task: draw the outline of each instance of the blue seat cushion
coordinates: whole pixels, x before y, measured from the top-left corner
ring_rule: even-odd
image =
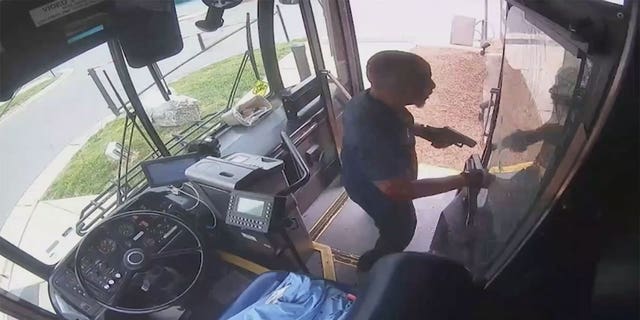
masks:
[[[264,273],[257,277],[244,291],[228,309],[224,313],[220,318],[222,320],[226,320],[242,312],[249,307],[255,304],[259,300],[272,292],[288,277],[290,273],[286,271],[274,271]],[[346,293],[353,292],[350,288],[344,285],[334,282],[326,280],[322,280],[327,284]]]
[[[471,319],[475,303],[478,299],[481,288],[475,287],[470,274],[463,266],[449,259],[423,253],[405,252],[386,256],[378,261],[368,275],[368,280],[359,292],[356,302],[337,317],[323,313],[324,309],[314,314],[305,313],[301,319],[379,320],[394,319],[411,319],[454,320]],[[227,320],[234,316],[238,315],[275,290],[288,278],[289,272],[266,272],[255,279],[250,285],[227,310],[220,319]],[[326,280],[321,281],[346,293],[354,293],[353,289],[337,283]],[[255,319],[285,319],[288,317],[263,317],[259,316]],[[311,291],[318,292],[317,282],[315,286],[306,286]],[[303,294],[306,289],[300,289],[298,293]],[[317,309],[318,304],[309,304]],[[300,311],[299,305],[296,310]]]

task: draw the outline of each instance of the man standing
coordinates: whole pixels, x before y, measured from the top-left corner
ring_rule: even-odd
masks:
[[[480,186],[489,180],[489,175],[483,171],[472,172],[441,178],[417,180],[417,159],[415,149],[415,135],[430,140],[435,148],[443,148],[451,145],[441,129],[414,124],[413,115],[406,109],[406,105],[424,106],[426,100],[436,87],[431,77],[431,66],[422,58],[414,54],[398,51],[383,51],[374,55],[367,63],[367,76],[371,84],[370,89],[354,97],[346,105],[343,120],[342,178],[345,188],[351,199],[364,209],[374,221],[379,231],[379,237],[374,248],[361,256],[358,265],[358,271],[368,271],[376,260],[387,254],[404,250],[413,237],[416,226],[416,216],[412,200],[461,188],[469,185]]]

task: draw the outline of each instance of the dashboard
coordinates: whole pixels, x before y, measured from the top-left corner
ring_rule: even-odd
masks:
[[[57,265],[49,281],[50,296],[56,312],[66,319],[119,319],[128,314],[144,314],[153,315],[179,303],[186,309],[189,302],[180,300],[196,285],[205,268],[205,259],[209,264],[216,259],[205,255],[205,247],[233,250],[269,265],[278,266],[296,266],[303,265],[297,246],[310,252],[309,234],[294,221],[303,221],[296,209],[292,218],[286,218],[287,197],[279,193],[291,194],[306,182],[310,173],[294,144],[283,133],[283,140],[295,156],[296,167],[306,174],[289,186],[283,171],[284,161],[246,154],[233,154],[231,160],[202,159],[193,164],[199,157],[191,154],[160,159],[145,164],[145,173],[151,187],[119,208],[87,233],[74,250]],[[215,231],[217,220],[225,221],[225,227]],[[197,169],[213,161],[217,166]],[[239,185],[251,190],[236,190]],[[243,175],[230,174],[237,171],[247,173]],[[181,188],[173,187],[173,183],[182,184]]]
[[[147,192],[121,208],[118,212],[96,227],[83,239],[78,248],[60,262],[51,276],[49,289],[52,303],[58,313],[69,319],[99,319],[104,317],[109,305],[118,305],[123,308],[142,309],[167,302],[176,291],[186,290],[191,283],[187,278],[191,275],[199,274],[201,266],[195,256],[177,257],[173,259],[168,257],[153,267],[143,268],[149,263],[143,262],[145,254],[148,257],[172,250],[202,245],[194,243],[194,237],[189,235],[183,223],[177,222],[172,216],[193,225],[211,225],[211,212],[185,211],[184,206],[188,208],[194,207],[189,201],[188,197],[181,198],[165,189],[160,192]],[[78,268],[80,274],[76,275],[75,268]],[[170,213],[168,216],[159,213]]]

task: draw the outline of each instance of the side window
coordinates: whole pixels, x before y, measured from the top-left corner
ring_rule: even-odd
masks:
[[[524,12],[516,7],[511,7],[506,23],[505,47],[500,106],[492,138],[493,150],[489,156],[488,169],[497,176],[497,180],[489,187],[486,205],[490,214],[490,231],[484,235],[482,253],[484,262],[489,262],[502,251],[515,233],[522,228],[529,228],[522,223],[528,216],[541,214],[531,209],[557,168],[558,162],[566,153],[565,142],[573,136],[568,126],[581,107],[577,100],[576,88],[587,81],[579,78],[583,60],[577,57],[526,19]]]
[[[331,73],[332,77],[329,82],[330,87],[334,104],[338,108],[338,115],[346,103],[351,97],[345,86],[348,81],[348,75],[347,64],[349,59],[344,52],[344,43],[341,41],[343,36],[340,32],[336,21],[335,12],[330,10],[329,6],[337,6],[337,2],[331,3],[325,0],[311,1],[313,10],[315,23],[318,30],[318,36],[325,66],[325,69]]]
[[[315,75],[310,49],[299,5],[289,5],[277,4],[274,9],[276,17],[274,19],[274,35],[279,61],[279,66],[284,86],[289,87],[297,84]],[[325,9],[328,4],[323,0],[318,1],[311,1],[311,5],[326,69],[330,71],[334,76],[339,77],[336,66],[338,59],[332,42],[341,35],[334,35],[330,21],[329,11]]]
[[[286,88],[293,86],[311,77],[315,77],[315,73],[309,45],[299,5],[291,5],[277,4],[274,8],[276,17],[274,17],[274,42],[275,40],[279,68],[284,86]]]
[[[336,64],[339,63],[336,54],[335,41],[342,36],[340,35],[336,35],[332,23],[331,13],[328,7],[330,4],[325,0],[320,0],[318,1],[311,1],[312,5],[315,23],[318,31],[318,35],[325,65],[325,68],[331,72],[336,77],[340,76],[337,71]]]

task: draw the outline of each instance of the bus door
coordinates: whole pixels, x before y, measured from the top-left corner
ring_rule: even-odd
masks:
[[[565,3],[533,7],[516,0],[508,0],[504,35],[502,39],[503,53],[497,101],[491,113],[487,141],[482,157],[471,158],[467,166],[485,167],[497,178],[486,190],[462,190],[441,214],[430,251],[456,259],[470,269],[477,281],[491,283],[518,252],[551,210],[561,205],[558,201],[580,162],[580,154],[585,152],[588,140],[598,138],[592,130],[597,122],[607,119],[602,102],[610,93],[610,81],[617,72],[616,67],[621,58],[629,24],[615,18],[633,15],[632,4],[620,5],[603,1],[583,3],[574,8]],[[561,22],[596,18],[613,22],[607,28],[586,32],[574,29]],[[553,16],[550,12],[563,12],[561,16]],[[602,45],[603,39],[608,39],[606,47]]]
[[[341,148],[342,132],[342,124],[341,117],[344,106],[351,97],[363,89],[363,83],[356,38],[349,1],[300,1],[299,5],[309,39],[310,53],[314,63],[316,76],[333,137],[338,152]]]
[[[287,119],[287,126],[291,128],[290,136],[307,162],[310,170],[311,178],[303,187],[294,194],[300,212],[305,212],[327,186],[337,177],[340,165],[338,156],[342,139],[341,116],[344,105],[351,97],[362,89],[362,78],[359,61],[353,58],[358,56],[350,10],[349,1],[260,1],[259,11],[273,11],[273,19],[270,24],[259,25],[259,36],[263,42],[272,42],[278,55],[283,54],[269,71],[271,63],[264,63],[267,77],[280,78],[269,82],[274,83],[279,79],[282,83],[282,90],[278,90]],[[296,177],[295,172],[288,172],[287,177]],[[280,52],[282,48],[286,48],[286,52]],[[284,166],[286,170],[293,166]],[[279,156],[277,150],[274,156]]]

